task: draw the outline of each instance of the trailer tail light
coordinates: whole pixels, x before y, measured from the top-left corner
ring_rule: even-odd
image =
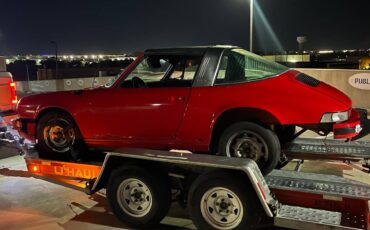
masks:
[[[40,173],[40,169],[39,165],[32,164],[28,165],[29,172],[30,171],[33,173]]]
[[[10,83],[11,95],[11,104],[16,105],[18,101],[16,93],[16,83],[12,82]]]

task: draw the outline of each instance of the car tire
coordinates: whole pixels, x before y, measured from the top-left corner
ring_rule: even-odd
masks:
[[[188,198],[189,204],[189,213],[197,229],[207,230],[216,229],[254,229],[263,217],[262,208],[258,201],[259,200],[252,186],[247,184],[249,182],[231,173],[222,171],[220,172],[208,173],[201,176],[196,180],[190,189]],[[240,186],[242,184],[245,186]]]
[[[48,159],[69,160],[77,161],[84,150],[85,152],[86,147],[82,139],[82,137],[78,128],[71,116],[65,113],[55,112],[49,112],[41,117],[37,123],[36,132],[36,136],[37,142],[36,147],[38,151],[40,157]]]
[[[285,125],[287,126],[282,126],[276,127],[275,131],[279,139],[281,147],[284,148],[286,144],[293,141],[295,137],[296,130],[296,126],[294,125]]]
[[[149,170],[133,166],[127,166],[116,170],[111,174],[107,188],[107,196],[112,211],[118,219],[132,227],[139,228],[145,228],[154,227],[159,224],[161,220],[165,217],[170,207],[171,201],[171,192],[169,179],[166,179],[167,175],[159,173],[157,170]]]
[[[219,155],[231,157],[249,158],[255,160],[259,167],[263,175],[266,175],[272,171],[277,165],[280,159],[281,148],[279,140],[276,134],[270,130],[254,123],[248,122],[238,122],[228,127],[221,136],[219,143],[218,151]]]

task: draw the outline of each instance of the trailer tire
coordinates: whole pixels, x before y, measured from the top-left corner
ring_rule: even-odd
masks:
[[[269,174],[277,165],[280,159],[281,148],[279,140],[276,134],[271,130],[257,124],[250,122],[238,122],[228,127],[221,136],[219,143],[218,151],[220,155],[230,157],[250,158],[254,160],[258,165],[263,175]]]
[[[134,166],[128,166],[115,170],[111,175],[107,187],[107,195],[112,211],[119,220],[135,228],[147,228],[155,226],[165,217],[169,209],[171,202],[171,192],[169,179],[166,179],[167,175],[158,172],[158,170],[149,170]]]
[[[259,200],[252,186],[247,186],[246,181],[232,173],[224,172],[223,171],[218,173],[210,173],[200,176],[192,186],[189,193],[189,213],[197,229],[207,230],[214,229],[220,229],[224,230],[229,229],[254,229],[260,221],[263,216],[262,213],[262,207],[258,202]]]

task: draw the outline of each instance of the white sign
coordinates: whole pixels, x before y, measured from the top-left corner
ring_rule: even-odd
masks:
[[[370,73],[358,73],[360,74],[355,74],[348,79],[350,85],[356,88],[366,90],[370,90]]]

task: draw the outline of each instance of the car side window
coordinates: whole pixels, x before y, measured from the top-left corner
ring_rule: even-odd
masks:
[[[240,83],[260,80],[271,77],[275,76],[289,69],[284,66],[274,62],[269,61],[261,57],[254,54],[241,49],[233,49],[227,53],[222,57],[216,79],[214,85],[225,84]]]
[[[228,60],[228,56],[226,55],[224,56],[223,56],[221,60],[219,69],[216,80],[215,84],[220,84],[225,83],[226,67],[227,69]]]
[[[123,88],[148,88],[171,87],[191,87],[193,81],[197,70],[199,66],[201,61],[200,57],[169,56],[168,56],[148,56],[142,60],[126,78],[121,82],[120,87]]]
[[[219,69],[215,84],[236,83],[240,82],[244,82],[247,80],[246,78],[245,61],[243,56],[232,52],[230,52],[222,57],[221,63]]]
[[[166,84],[168,86],[182,86],[189,87],[191,86],[201,61],[201,58],[199,58],[188,57],[180,60],[174,65],[174,69],[168,78]]]
[[[158,84],[173,67],[171,63],[167,60],[163,58],[147,57],[141,61],[125,79],[121,82],[120,87],[123,88],[145,88],[152,85]]]

